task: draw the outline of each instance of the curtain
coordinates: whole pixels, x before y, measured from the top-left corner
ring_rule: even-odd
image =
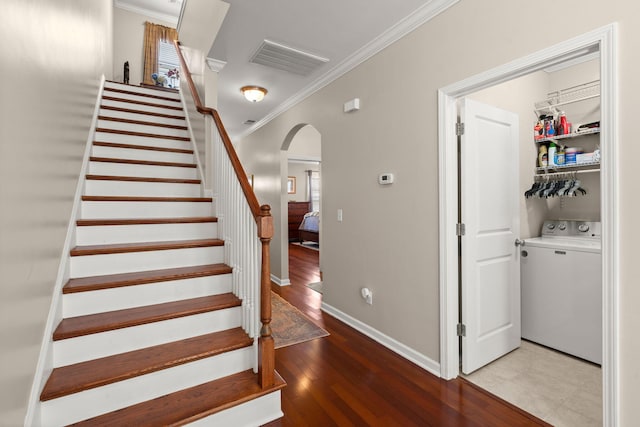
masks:
[[[147,22],[145,24],[144,47],[144,60],[143,83],[153,85],[155,84],[151,76],[154,73],[158,71],[158,45],[159,41],[163,41],[172,42],[178,38],[178,34],[176,29]]]

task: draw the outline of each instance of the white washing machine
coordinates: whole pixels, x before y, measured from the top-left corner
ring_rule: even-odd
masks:
[[[598,364],[602,364],[602,273],[601,250],[601,226],[599,222],[560,220],[544,221],[541,237],[526,239],[521,249],[521,293],[522,315],[522,338],[550,347]]]

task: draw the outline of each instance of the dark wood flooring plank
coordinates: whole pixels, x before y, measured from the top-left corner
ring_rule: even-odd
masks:
[[[321,295],[304,285],[320,280],[317,251],[289,244],[291,286],[281,287],[273,284],[272,289],[329,332],[330,336],[276,350],[276,368],[288,384],[282,392],[283,419],[268,423],[267,427],[322,426],[386,426],[455,427],[459,426],[480,427],[550,426],[533,416],[459,378],[449,381],[440,379],[320,310]]]

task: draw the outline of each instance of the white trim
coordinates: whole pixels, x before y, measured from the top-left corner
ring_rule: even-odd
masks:
[[[440,371],[440,364],[435,361],[404,344],[336,308],[322,301],[321,307],[322,311],[332,316],[362,333],[406,359],[414,363],[434,375],[439,377]]]
[[[175,28],[177,25],[179,20],[182,16],[182,8],[180,11],[178,16],[156,12],[143,8],[138,7],[128,4],[123,3],[121,0],[114,0],[114,6],[124,10],[142,15],[150,18],[154,18],[172,24]]]
[[[619,242],[618,145],[617,24],[611,24],[448,86],[439,90],[439,168],[440,264],[440,320],[441,376],[446,379],[457,378],[459,358],[456,330],[458,319],[458,272],[457,239],[455,232],[458,205],[456,136],[453,129],[457,118],[456,104],[457,99],[473,92],[556,64],[562,61],[589,54],[594,47],[599,47],[601,62],[601,139],[607,143],[602,144],[601,185],[603,190],[601,202],[603,283],[603,419],[605,426],[617,426],[619,414],[619,339],[618,334],[619,300]]]
[[[237,135],[233,135],[233,139],[240,139],[254,132],[316,92],[336,80],[382,50],[440,14],[461,0],[432,0],[427,2],[422,6],[376,38],[371,41],[306,87],[283,102],[263,118],[244,131]]]
[[[207,65],[211,71],[218,73],[222,70],[227,63],[226,61],[218,60],[213,58],[207,57],[205,58]]]
[[[190,121],[189,113],[185,99],[184,90],[179,91],[180,98],[188,129],[190,140],[192,146],[194,159],[197,166],[198,174],[200,179],[202,183],[201,188],[201,192],[204,193],[206,187],[209,183],[204,174],[204,172],[200,158],[198,149],[196,141]],[[208,126],[209,124],[205,116],[205,126]],[[206,143],[206,141],[202,143]]]
[[[586,55],[581,56],[572,60],[569,60],[559,64],[548,67],[544,69],[545,72],[550,73],[556,72],[583,63],[599,58],[599,52],[596,51]]]
[[[40,394],[47,378],[53,368],[53,343],[52,338],[54,329],[62,318],[62,287],[69,277],[69,255],[72,244],[75,245],[76,220],[80,216],[81,198],[84,188],[85,178],[88,168],[92,145],[97,124],[106,77],[102,75],[94,109],[93,116],[86,143],[83,161],[76,188],[72,210],[63,247],[61,252],[59,268],[57,274],[48,315],[42,338],[38,360],[30,393],[27,411],[25,417],[25,426],[37,425],[40,411]]]
[[[291,283],[289,279],[282,279],[278,277],[273,274],[272,273],[270,277],[272,282],[279,286],[286,286],[291,285]]]

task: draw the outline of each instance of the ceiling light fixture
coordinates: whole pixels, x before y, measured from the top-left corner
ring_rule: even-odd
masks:
[[[267,89],[257,86],[245,86],[240,89],[243,94],[248,101],[253,102],[260,102],[264,97],[267,93]]]

